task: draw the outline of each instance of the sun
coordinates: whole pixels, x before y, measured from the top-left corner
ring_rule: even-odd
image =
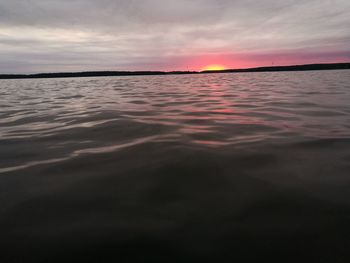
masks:
[[[213,65],[209,65],[202,68],[202,71],[216,71],[225,70],[226,68],[226,67],[222,65],[215,64]]]

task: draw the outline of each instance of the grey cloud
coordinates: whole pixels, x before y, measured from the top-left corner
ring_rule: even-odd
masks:
[[[288,0],[283,1],[267,0],[256,1],[250,0],[181,0],[174,1],[160,0],[45,0],[0,0],[0,68],[2,72],[28,72],[49,70],[88,70],[97,68],[110,69],[155,69],[172,68],[167,66],[173,62],[173,69],[181,66],[181,60],[213,54],[247,56],[289,52],[294,49],[297,58],[298,52],[309,53],[345,54],[349,51],[350,25],[350,0],[310,0],[306,1]]]

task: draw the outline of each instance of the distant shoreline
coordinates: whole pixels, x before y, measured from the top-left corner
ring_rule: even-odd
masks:
[[[213,71],[173,71],[169,72],[159,71],[98,71],[76,72],[49,73],[29,74],[0,74],[0,79],[27,79],[50,78],[66,78],[89,77],[98,77],[121,76],[136,76],[159,75],[178,75],[201,74],[224,73],[234,73],[257,72],[272,72],[295,71],[304,71],[327,70],[343,70],[350,69],[350,63],[331,63],[329,64],[307,64],[303,65],[281,66],[261,67],[241,69],[232,69]]]

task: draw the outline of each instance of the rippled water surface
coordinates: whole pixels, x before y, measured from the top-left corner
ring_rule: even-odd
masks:
[[[0,244],[7,251],[0,256],[9,262],[62,262],[68,257],[80,262],[98,262],[111,258],[124,262],[134,261],[145,262],[192,262],[236,260],[245,262],[272,257],[283,262],[307,259],[323,262],[349,262],[350,226],[350,71],[264,73],[94,78],[18,80],[0,80]]]

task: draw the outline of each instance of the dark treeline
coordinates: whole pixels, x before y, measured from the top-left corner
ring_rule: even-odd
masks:
[[[119,76],[132,76],[153,75],[158,75],[181,74],[195,74],[199,72],[195,72],[185,71],[187,72],[179,71],[170,72],[156,71],[90,71],[88,72],[74,72],[50,73],[28,74],[0,74],[0,79],[13,79],[36,78],[52,78],[87,77],[96,77]]]
[[[350,63],[335,63],[333,64],[309,64],[305,65],[283,66],[264,67],[241,69],[231,69],[216,71],[203,71],[199,72],[193,71],[174,71],[170,72],[156,71],[96,71],[84,72],[50,73],[28,74],[0,74],[0,79],[14,79],[37,78],[56,78],[79,77],[96,77],[119,76],[131,76],[154,75],[168,75],[191,74],[197,74],[220,73],[230,73],[253,72],[267,72],[290,71],[300,71],[323,70],[337,70],[350,69]]]
[[[336,63],[332,64],[310,64],[304,65],[282,66],[262,67],[243,69],[230,69],[218,71],[221,73],[230,73],[251,72],[268,72],[289,71],[302,71],[323,70],[337,70],[350,69],[350,63]],[[217,73],[217,71],[204,71],[201,73]]]

